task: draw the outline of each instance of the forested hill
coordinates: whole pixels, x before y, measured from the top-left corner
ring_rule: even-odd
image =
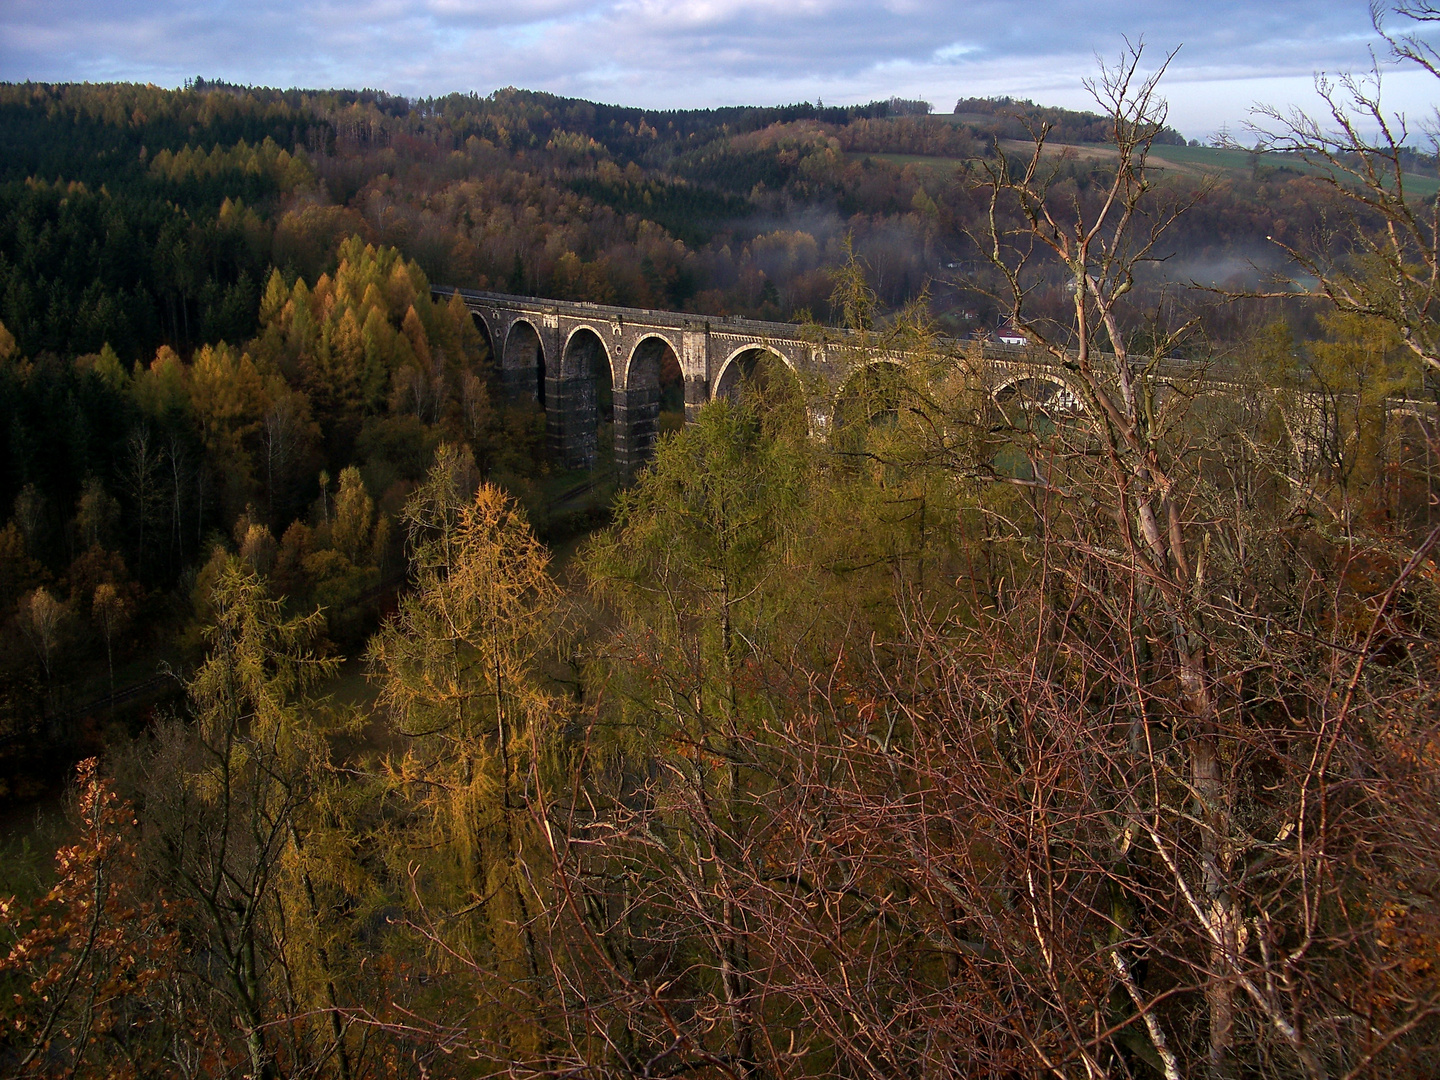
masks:
[[[332,264],[338,239],[354,233],[399,247],[437,280],[594,300],[783,318],[802,310],[828,316],[825,268],[835,264],[846,231],[874,266],[883,301],[898,306],[964,253],[959,231],[970,214],[955,166],[984,156],[1034,108],[972,101],[965,117],[928,117],[925,103],[892,100],[847,108],[815,105],[656,112],[511,89],[414,101],[374,91],[273,91],[197,81],[183,91],[133,85],[7,85],[0,88],[0,316],[28,354],[94,352],[107,343],[131,361],[165,344],[184,352],[216,339],[239,341],[255,329],[254,312],[270,266],[312,279]],[[1044,115],[1078,138],[1101,137],[1098,117],[1049,109]],[[940,314],[986,305],[947,294],[937,297]]]
[[[1039,105],[1029,100],[1000,96],[986,98],[962,97],[954,105],[954,121],[1000,138],[1022,139],[1046,127],[1053,142],[1067,144],[1105,144],[1113,135],[1113,119],[1100,114]],[[1186,139],[1171,127],[1163,126],[1156,135],[1155,142],[1161,145],[1185,145]]]

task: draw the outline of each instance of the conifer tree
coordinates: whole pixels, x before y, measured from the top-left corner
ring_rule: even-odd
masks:
[[[257,573],[240,559],[222,557],[214,580],[208,656],[187,687],[194,724],[175,720],[158,728],[154,751],[141,765],[152,856],[165,881],[189,904],[185,932],[193,940],[197,962],[192,973],[225,1003],[230,1015],[216,1029],[237,1029],[250,1076],[278,1077],[296,1066],[347,1054],[336,979],[323,939],[314,957],[299,950],[313,943],[286,927],[316,924],[322,919],[311,890],[295,889],[292,883],[313,881],[305,866],[315,858],[306,841],[314,825],[311,815],[327,755],[308,697],[319,681],[334,673],[337,662],[317,655],[314,645],[322,624],[320,612],[288,619]]]
[[[369,645],[369,663],[404,754],[390,764],[391,781],[421,822],[421,833],[400,840],[408,858],[424,864],[428,910],[419,917],[425,936],[467,956],[481,979],[477,991],[489,1005],[483,1020],[487,1038],[520,1056],[538,1052],[543,994],[536,981],[549,976],[540,915],[550,898],[524,854],[544,850],[534,842],[529,800],[544,762],[555,754],[557,705],[545,691],[538,669],[554,638],[559,590],[547,572],[548,557],[531,532],[522,512],[497,486],[475,483],[473,461],[450,446],[442,445],[426,482],[407,504],[405,516],[415,588]]]
[[[599,896],[593,902],[598,913],[622,904],[647,926],[649,942],[616,945],[616,955],[629,957],[667,950],[694,965],[686,972],[662,964],[655,978],[674,981],[695,1021],[685,1032],[695,1051],[732,1061],[742,1075],[756,1072],[763,1033],[753,936],[739,882],[752,880],[764,823],[757,807],[774,781],[763,734],[777,670],[772,660],[795,645],[798,610],[785,602],[806,572],[793,561],[796,518],[805,495],[803,445],[769,431],[752,405],[719,401],[704,408],[696,424],[663,441],[647,471],[620,499],[613,529],[591,545],[585,565],[592,587],[620,616],[621,626],[593,675],[610,693],[600,716],[623,753],[634,756],[624,774],[650,778],[608,789],[624,825],[604,851],[615,862],[604,875],[622,874],[635,883],[629,897]],[[636,1001],[625,1051],[643,1058],[664,1036],[641,1021],[646,1005]],[[623,963],[622,984],[641,974]]]

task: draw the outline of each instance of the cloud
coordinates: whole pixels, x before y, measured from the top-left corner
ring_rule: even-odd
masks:
[[[328,0],[307,4],[275,0],[9,0],[0,11],[0,77],[10,80],[143,80],[173,86],[192,74],[266,86],[375,86],[411,96],[521,86],[655,108],[823,99],[834,104],[898,95],[926,97],[944,111],[961,95],[1005,93],[1063,104],[1085,104],[1081,81],[1095,71],[1095,55],[1117,56],[1125,35],[1148,42],[1156,58],[1183,44],[1166,84],[1178,121],[1194,135],[1240,121],[1255,99],[1283,105],[1305,94],[1313,73],[1365,67],[1374,38],[1364,0],[1274,0],[1262,5],[1243,0],[885,0],[416,0]],[[1263,90],[1287,95],[1283,99],[1244,96]]]

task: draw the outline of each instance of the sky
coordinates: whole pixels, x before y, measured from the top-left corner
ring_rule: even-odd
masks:
[[[1117,58],[1127,38],[1145,41],[1148,60],[1179,48],[1162,85],[1172,124],[1189,137],[1205,139],[1224,126],[1239,135],[1254,105],[1315,107],[1314,76],[1369,69],[1377,41],[1363,0],[748,0],[0,0],[0,81],[140,81],[175,87],[194,75],[251,85],[317,88],[372,87],[410,96],[491,90],[510,85],[613,103],[659,108],[817,101],[846,105],[894,96],[923,98],[948,113],[959,96],[1007,95],[1080,108],[1089,102],[1082,82],[1097,72],[1097,58]],[[1433,75],[1387,69],[1384,100],[1413,120],[1433,116],[1440,89]]]

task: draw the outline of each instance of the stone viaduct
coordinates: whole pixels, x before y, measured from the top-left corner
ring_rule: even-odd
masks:
[[[688,422],[705,403],[734,394],[741,381],[766,355],[780,359],[798,378],[806,396],[812,434],[819,436],[827,432],[837,402],[858,370],[876,364],[905,364],[906,357],[861,350],[851,332],[786,324],[533,298],[436,286],[435,295],[446,298],[458,290],[495,357],[504,391],[511,401],[537,401],[545,408],[548,446],[570,468],[593,468],[597,454],[597,422],[607,391],[612,402],[616,468],[629,475],[653,452],[664,383],[683,382],[684,411]],[[1037,379],[1067,393],[1065,374],[1052,363],[1021,347],[988,345],[974,353],[977,375],[993,394],[1021,380]]]

